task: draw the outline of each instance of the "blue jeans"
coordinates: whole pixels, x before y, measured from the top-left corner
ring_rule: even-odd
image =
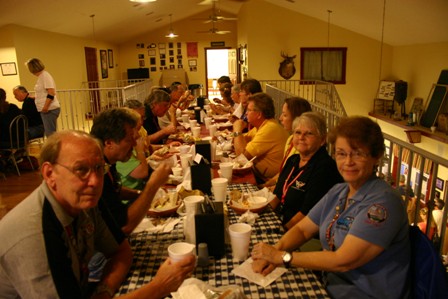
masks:
[[[28,127],[28,136],[29,140],[35,139],[36,138],[40,138],[44,136],[44,127],[43,125],[40,125],[36,126]]]
[[[56,108],[56,109],[51,110],[46,113],[40,112],[42,120],[44,126],[45,136],[48,137],[53,133],[56,132],[57,126],[57,119],[60,113],[60,108]]]

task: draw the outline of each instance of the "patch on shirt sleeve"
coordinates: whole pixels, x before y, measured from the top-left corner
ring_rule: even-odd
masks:
[[[387,212],[386,208],[381,205],[375,204],[369,208],[369,209],[367,213],[368,218],[370,223],[379,223],[384,222],[387,218]]]

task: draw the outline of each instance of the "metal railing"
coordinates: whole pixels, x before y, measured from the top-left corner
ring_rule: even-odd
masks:
[[[405,175],[406,179],[404,200],[408,210],[408,218],[410,224],[416,225],[420,222],[432,223],[433,219],[432,212],[434,208],[433,200],[437,196],[436,181],[440,176],[441,169],[445,174],[448,169],[448,160],[426,151],[386,133],[384,133],[386,152],[377,173],[393,186],[397,187],[401,175]],[[307,81],[262,80],[263,90],[274,99],[276,112],[278,118],[285,98],[299,96],[309,101],[313,110],[322,113],[326,118],[328,131],[332,130],[339,122],[341,118],[347,115],[337,92],[333,84],[320,81],[311,82]],[[441,225],[440,243],[435,245],[441,254],[448,254],[448,232],[445,225]],[[448,207],[443,210],[442,224],[447,223]],[[426,219],[420,218],[420,211],[423,207],[427,209]],[[412,188],[416,201],[412,200],[408,187]],[[431,225],[426,225],[426,234],[430,237]],[[448,192],[444,192],[443,200],[446,204]],[[329,154],[333,155],[335,149],[328,147]]]
[[[149,95],[152,85],[152,80],[140,80],[132,81],[132,85],[120,86],[129,80],[121,80],[119,81],[101,81],[101,83],[95,82],[90,82],[81,84],[87,88],[77,89],[57,90],[57,94],[61,107],[61,113],[58,119],[58,130],[74,129],[89,132],[91,127],[91,121],[94,116],[100,112],[113,107],[122,107],[125,102],[130,99],[136,99],[143,102],[145,98]]]

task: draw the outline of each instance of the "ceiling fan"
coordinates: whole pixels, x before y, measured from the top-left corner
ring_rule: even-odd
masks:
[[[212,26],[212,28],[206,31],[199,31],[196,33],[201,33],[218,34],[227,34],[231,33],[231,31],[225,30],[219,30],[219,29],[215,27],[215,23],[213,21]]]
[[[214,4],[218,1],[212,1],[212,14],[207,18],[196,18],[193,20],[202,20],[205,22],[203,23],[208,23],[212,22],[214,23],[220,21],[235,21],[238,19],[234,17],[225,17],[221,15],[220,14],[220,9],[216,9],[216,5]]]

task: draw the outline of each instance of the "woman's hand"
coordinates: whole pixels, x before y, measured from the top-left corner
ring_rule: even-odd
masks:
[[[282,262],[281,256],[281,252],[277,250],[273,247],[264,243],[257,243],[254,247],[251,253],[252,258],[254,261],[252,265],[252,268],[255,273],[260,273],[265,276],[273,271],[276,267],[276,260],[278,255],[280,255],[280,259]]]

